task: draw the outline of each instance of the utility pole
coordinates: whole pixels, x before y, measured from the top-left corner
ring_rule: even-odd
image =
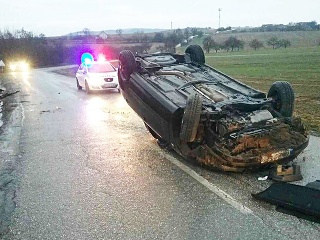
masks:
[[[220,8],[218,9],[219,13],[219,27],[220,29],[220,25],[221,17],[220,12],[223,10]]]

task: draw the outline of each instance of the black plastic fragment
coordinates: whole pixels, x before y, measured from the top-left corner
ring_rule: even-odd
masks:
[[[296,211],[297,213],[301,213],[312,216],[317,217],[315,218],[320,219],[320,190],[313,188],[280,182],[273,184],[268,188],[262,192],[255,194],[251,194],[255,198],[270,203],[291,211]]]
[[[306,186],[307,187],[316,189],[320,190],[320,180],[316,180],[316,181],[308,183]]]

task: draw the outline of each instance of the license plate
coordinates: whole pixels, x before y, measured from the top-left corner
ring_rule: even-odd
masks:
[[[103,88],[116,88],[117,86],[117,84],[115,83],[107,83],[103,85]]]

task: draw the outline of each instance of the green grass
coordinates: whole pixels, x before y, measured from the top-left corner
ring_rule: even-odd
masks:
[[[206,63],[223,72],[233,77],[242,81],[247,84],[263,91],[267,92],[274,81],[287,81],[291,83],[295,92],[296,101],[295,104],[295,114],[301,116],[306,126],[311,130],[320,133],[320,47],[298,48],[278,49],[274,50],[270,49],[266,49],[259,51],[224,52],[216,54],[211,53],[206,55]]]
[[[222,42],[231,36],[234,36],[241,40],[245,41],[245,49],[249,49],[248,43],[253,39],[257,39],[263,42],[266,47],[269,48],[266,44],[267,40],[272,37],[276,37],[279,39],[285,39],[289,40],[294,48],[305,47],[313,47],[317,45],[320,38],[320,31],[293,31],[291,32],[257,32],[235,33],[224,33],[214,34],[213,37],[217,42]]]

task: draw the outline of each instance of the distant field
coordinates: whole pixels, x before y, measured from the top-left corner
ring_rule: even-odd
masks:
[[[237,39],[245,41],[244,50],[250,49],[248,44],[252,39],[257,39],[263,42],[266,49],[271,47],[266,45],[267,40],[272,37],[276,37],[279,39],[286,39],[290,41],[292,45],[291,48],[302,47],[313,47],[317,46],[320,40],[320,31],[294,31],[292,32],[263,32],[231,33],[220,33],[212,35],[214,40],[219,43],[223,43],[225,40],[231,36],[237,37]],[[194,40],[194,44],[202,45],[202,40],[203,39],[199,38]]]
[[[277,49],[276,50],[268,49],[257,51],[224,52],[216,54],[206,54],[206,63],[227,74],[245,83],[263,91],[267,92],[274,81],[287,81],[291,83],[294,89],[296,98],[295,107],[295,114],[301,116],[308,129],[315,131],[320,134],[320,47],[315,47],[311,48],[299,48]]]

